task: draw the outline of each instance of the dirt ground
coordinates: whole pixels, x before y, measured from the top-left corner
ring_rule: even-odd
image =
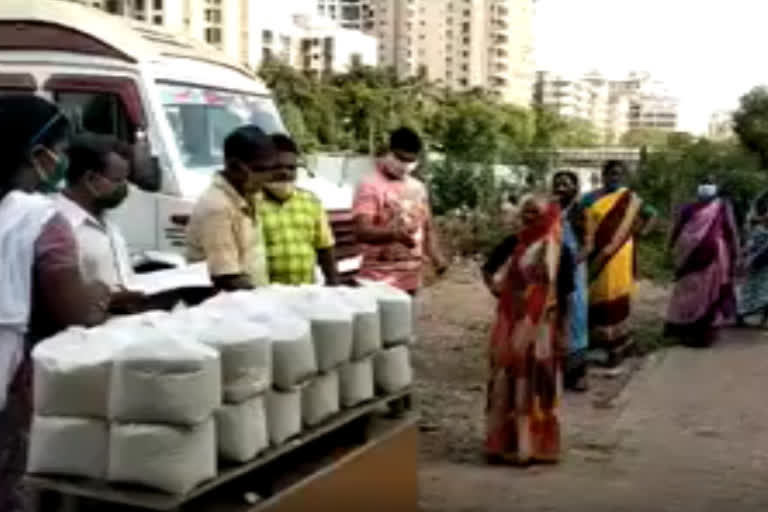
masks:
[[[422,417],[422,506],[424,511],[535,511],[584,510],[597,511],[640,510],[726,510],[765,510],[768,504],[767,477],[755,469],[768,466],[768,411],[749,409],[748,398],[734,393],[739,386],[752,390],[752,399],[759,402],[768,375],[768,344],[751,331],[734,331],[714,349],[695,351],[677,348],[628,361],[625,373],[614,379],[592,375],[589,394],[566,394],[563,410],[566,452],[563,462],[557,466],[523,469],[485,466],[481,455],[483,445],[487,339],[495,302],[484,289],[475,265],[464,264],[454,268],[446,278],[426,290],[419,302],[419,344],[413,348],[419,406]],[[668,292],[647,283],[640,283],[632,320],[645,336],[654,337],[661,327]],[[725,369],[734,373],[730,380],[721,378]]]

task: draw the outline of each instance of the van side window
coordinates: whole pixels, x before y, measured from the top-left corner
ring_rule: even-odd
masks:
[[[113,135],[126,142],[133,143],[135,129],[126,112],[121,100],[116,94],[101,92],[55,92],[54,98],[57,103],[71,121],[76,131],[88,131],[102,134]]]

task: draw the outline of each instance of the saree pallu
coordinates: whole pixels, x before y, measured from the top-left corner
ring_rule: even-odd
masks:
[[[738,312],[740,316],[747,316],[763,312],[768,306],[768,227],[758,224],[750,230],[746,249],[747,269],[746,279],[741,288],[739,297]]]
[[[635,250],[632,235],[643,203],[637,195],[627,188],[621,188],[616,191],[587,196],[587,229],[591,251],[589,257],[589,342],[592,348],[603,348],[616,355],[630,343],[629,321],[632,295],[634,290],[635,259]]]
[[[726,203],[720,200],[710,202],[687,205],[681,212],[679,232],[674,244],[675,262],[675,284],[668,311],[665,335],[687,339],[696,344],[705,345],[712,341],[712,337],[716,330],[734,319],[736,308],[734,284],[731,279],[736,229]]]
[[[490,354],[490,377],[488,386],[486,451],[488,456],[515,464],[538,462],[554,462],[559,459],[561,430],[559,412],[562,389],[562,359],[564,355],[564,327],[557,300],[557,277],[561,247],[561,228],[558,205],[548,205],[539,222],[522,230],[516,248],[509,261],[491,339]]]

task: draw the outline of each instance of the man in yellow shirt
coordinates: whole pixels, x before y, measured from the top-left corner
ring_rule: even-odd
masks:
[[[247,125],[237,129],[225,138],[224,146],[225,169],[216,174],[211,185],[198,201],[191,216],[187,236],[187,257],[190,262],[206,261],[215,288],[224,290],[247,289],[268,284],[266,257],[261,223],[256,215],[253,197],[261,190],[263,183],[275,180],[277,153],[271,138],[255,125]]]
[[[283,134],[274,134],[272,139],[278,154],[277,172],[273,176],[273,180],[264,183],[262,198],[258,207],[258,214],[263,224],[270,282],[291,285],[311,284],[315,282],[315,267],[319,264],[327,285],[337,285],[339,280],[334,251],[334,239],[328,217],[320,200],[311,192],[297,188],[295,183],[299,150],[293,140]]]

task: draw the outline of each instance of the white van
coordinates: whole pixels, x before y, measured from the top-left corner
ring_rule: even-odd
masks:
[[[114,218],[121,227],[133,254],[168,260],[167,254],[183,255],[185,226],[195,200],[208,185],[213,173],[222,166],[222,140],[234,127],[252,122],[269,133],[286,131],[269,90],[256,76],[211,47],[182,35],[169,33],[153,26],[104,13],[99,10],[60,0],[0,0],[0,94],[35,93],[54,101],[64,110],[77,129],[112,134],[129,143],[147,139],[153,159],[148,174],[136,180],[126,203],[114,212]],[[350,240],[351,198],[343,193],[321,198],[333,211],[332,216],[341,257],[355,256]],[[356,265],[346,262],[344,270],[350,270]]]

